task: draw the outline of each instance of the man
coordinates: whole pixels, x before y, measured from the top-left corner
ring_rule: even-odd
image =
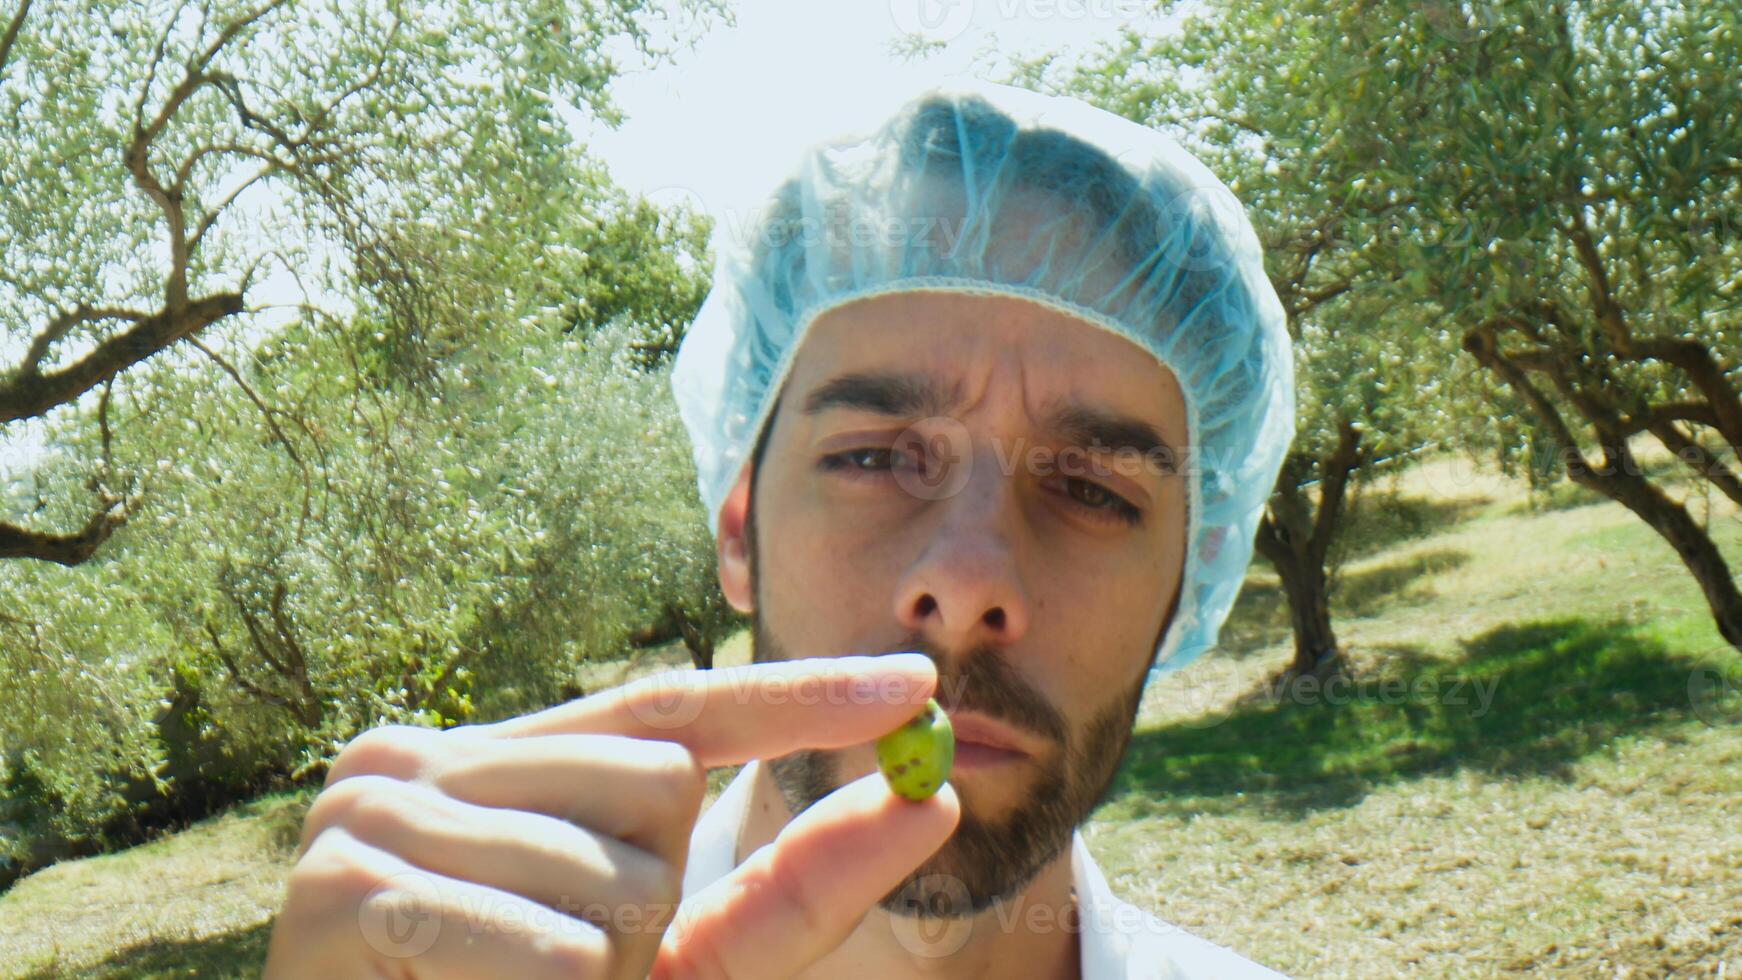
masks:
[[[1256,523],[1293,428],[1292,374],[1282,316],[1245,216],[1212,174],[1161,135],[1085,105],[997,85],[934,89],[901,105],[875,132],[817,141],[753,220],[719,225],[714,288],[680,350],[671,381],[691,439],[727,599],[754,616],[754,665],[737,670],[664,676],[516,720],[441,733],[382,728],[347,745],[310,812],[267,975],[691,977],[1220,977],[1274,974],[1114,898],[1077,831],[1111,785],[1146,685],[1209,649],[1241,583]],[[956,767],[938,795],[917,803],[892,796],[877,771],[871,743],[935,695],[958,732]],[[706,768],[749,763],[698,823]]]

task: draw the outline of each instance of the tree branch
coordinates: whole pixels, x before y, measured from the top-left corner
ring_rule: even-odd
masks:
[[[1707,346],[1697,341],[1673,338],[1658,338],[1647,340],[1631,340],[1626,354],[1637,360],[1651,359],[1661,361],[1681,369],[1706,399],[1712,413],[1712,425],[1738,454],[1742,454],[1742,398],[1726,377],[1724,370]]]
[[[82,304],[72,310],[63,312],[52,320],[46,328],[33,339],[18,370],[33,374],[39,373],[40,364],[47,356],[50,348],[64,338],[72,328],[82,323],[111,319],[122,319],[136,323],[147,318],[147,314],[120,308],[95,308]]]
[[[111,535],[115,529],[125,524],[129,514],[127,501],[110,499],[91,517],[80,531],[70,534],[58,534],[36,531],[6,522],[0,522],[0,559],[28,558],[48,561],[70,567],[84,563]]]
[[[105,384],[98,406],[98,421],[101,444],[101,464],[88,486],[98,494],[99,507],[81,530],[71,534],[57,534],[32,530],[6,522],[0,522],[0,559],[25,558],[50,561],[70,567],[82,564],[121,526],[125,524],[137,506],[140,497],[127,497],[125,489],[118,495],[108,485],[113,466],[112,437],[108,416],[113,381]]]
[[[40,416],[59,405],[65,404],[180,340],[198,333],[214,322],[239,312],[245,307],[240,293],[226,293],[210,295],[138,320],[131,328],[106,340],[74,363],[46,374],[24,369],[0,378],[0,424]]]
[[[1592,469],[1559,411],[1545,394],[1530,382],[1526,372],[1500,351],[1496,342],[1493,323],[1488,323],[1476,328],[1465,335],[1462,346],[1483,365],[1493,371],[1515,391],[1528,402],[1557,444],[1557,449],[1567,451],[1564,460],[1570,474],[1582,485],[1593,477]]]
[[[1742,506],[1742,479],[1731,469],[1677,427],[1674,423],[1666,421],[1650,428],[1651,433],[1681,461],[1714,485],[1731,500]]]
[[[33,0],[22,0],[20,7],[9,23],[4,35],[0,35],[0,73],[3,73],[31,6]]]
[[[295,712],[289,703],[290,699],[261,687],[242,674],[234,658],[224,646],[213,626],[208,621],[204,627],[221,662],[232,680],[248,694],[263,702]]]
[[[1268,138],[1271,134],[1251,121],[1234,114],[1207,110],[1202,112],[1202,117],[1216,120],[1232,127],[1263,138]]]
[[[1333,283],[1315,291],[1299,291],[1295,295],[1299,302],[1292,311],[1298,315],[1309,312],[1315,307],[1350,290],[1357,282],[1358,276],[1351,276],[1338,282]]]
[[[162,61],[169,38],[174,31],[176,24],[180,22],[182,11],[186,8],[188,0],[179,0],[176,9],[165,21],[163,30],[158,37],[133,112],[133,128],[136,133],[144,128],[143,114],[145,104],[155,83],[158,69]]]
[[[269,0],[226,26],[202,54],[194,68],[198,71],[203,71],[218,53],[245,29],[272,11],[285,4],[288,0]]]
[[[184,189],[198,163],[206,156],[221,153],[228,153],[266,161],[271,165],[284,166],[282,162],[257,148],[238,143],[223,142],[201,145],[190,153],[177,167],[172,190],[180,190]]]
[[[1649,407],[1643,411],[1627,418],[1624,423],[1625,434],[1630,435],[1644,431],[1656,432],[1658,426],[1677,421],[1688,422],[1712,428],[1718,428],[1716,417],[1711,405],[1703,402],[1684,402],[1666,403]]]
[[[287,0],[270,0],[264,4],[227,25],[201,53],[186,64],[186,72],[149,124],[141,126],[142,111],[136,112],[134,133],[123,158],[136,186],[158,205],[167,223],[171,257],[171,266],[166,285],[166,305],[173,310],[187,301],[187,274],[190,253],[186,230],[186,217],[182,205],[183,188],[179,183],[167,190],[150,169],[150,149],[183,105],[204,86],[218,83],[219,77],[206,71],[217,54],[251,24]],[[157,60],[154,56],[151,73],[154,78]],[[148,93],[141,93],[141,110]]]
[[[1311,556],[1322,568],[1344,505],[1350,477],[1363,461],[1363,453],[1360,446],[1361,431],[1349,421],[1343,421],[1338,428],[1338,442],[1330,456],[1323,461],[1321,469],[1320,502],[1315,518],[1310,546]]]
[[[296,678],[305,686],[307,682],[307,661],[299,645],[296,641],[294,632],[283,609],[283,605],[286,594],[286,588],[282,582],[277,582],[269,606],[270,613],[286,654],[286,658]]]
[[[1613,294],[1604,265],[1581,212],[1577,212],[1564,228],[1587,274],[1587,288],[1599,327],[1619,355],[1634,360],[1656,360],[1680,368],[1707,399],[1714,414],[1714,426],[1737,453],[1742,454],[1742,399],[1709,348],[1700,342],[1683,338],[1634,339]]]
[[[211,77],[218,90],[231,105],[244,127],[265,134],[278,146],[293,150],[305,144],[311,132],[305,125],[304,134],[300,137],[293,137],[286,131],[253,111],[247,104],[241,90],[241,81],[225,73]]]
[[[270,650],[267,641],[262,632],[260,624],[241,597],[233,593],[229,593],[229,598],[242,618],[252,644],[256,651],[279,676],[288,676],[289,672],[282,661]]]
[[[113,496],[108,487],[109,480],[113,473],[112,432],[109,422],[109,408],[111,401],[114,379],[112,378],[104,383],[98,406],[98,420],[101,450],[101,460],[93,489],[98,490],[106,500]]]
[[[205,345],[196,337],[190,337],[185,341],[203,353],[235,381],[245,395],[261,412],[263,420],[273,436],[282,446],[301,472],[304,489],[300,521],[306,521],[310,514],[312,487],[307,467],[292,443],[278,425],[275,418],[281,412],[265,404],[236,368],[220,355]]]

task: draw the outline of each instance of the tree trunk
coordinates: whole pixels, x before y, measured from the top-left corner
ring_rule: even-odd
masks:
[[[1742,593],[1738,590],[1730,568],[1707,532],[1695,521],[1684,506],[1671,499],[1645,478],[1624,442],[1616,450],[1605,453],[1605,466],[1599,470],[1585,465],[1582,460],[1568,466],[1569,477],[1579,484],[1598,492],[1625,506],[1652,527],[1675,551],[1699,585],[1707,601],[1720,635],[1732,646],[1742,651]]]
[[[1337,654],[1340,644],[1332,628],[1328,597],[1329,577],[1322,564],[1307,559],[1281,565],[1291,570],[1286,573],[1280,573],[1290,611],[1296,651],[1288,673],[1302,675],[1316,671],[1323,663]]]
[[[1326,566],[1330,545],[1341,525],[1350,477],[1363,461],[1359,429],[1347,421],[1338,427],[1339,439],[1331,453],[1320,461],[1303,454],[1291,454],[1282,467],[1271,502],[1261,520],[1255,543],[1257,549],[1271,564],[1279,576],[1290,611],[1295,653],[1284,675],[1289,678],[1320,673],[1341,649],[1332,625],[1329,607],[1330,578]],[[1320,491],[1316,509],[1306,490],[1309,475],[1318,472]]]
[[[658,646],[681,638],[690,654],[696,669],[712,669],[715,650],[713,640],[699,622],[679,604],[667,604],[657,622],[632,632],[627,641],[635,648]]]
[[[691,655],[693,663],[698,670],[712,670],[715,649],[712,639],[696,620],[682,606],[674,608],[674,613],[685,644]]]

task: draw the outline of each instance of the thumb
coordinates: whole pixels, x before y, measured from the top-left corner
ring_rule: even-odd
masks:
[[[834,791],[793,819],[771,844],[758,849],[743,864],[684,903],[662,941],[651,975],[656,980],[744,980],[795,975],[841,945],[863,920],[866,912],[947,841],[960,819],[960,801],[947,781],[935,796],[916,803],[893,795],[881,774],[875,772]]]

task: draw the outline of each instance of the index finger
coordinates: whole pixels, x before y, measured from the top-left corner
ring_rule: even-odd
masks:
[[[705,671],[679,670],[652,676],[579,700],[495,724],[467,727],[473,734],[500,737],[593,733],[678,742],[688,748],[706,769],[785,755],[797,750],[842,748],[875,739],[911,719],[937,688],[936,667],[924,653],[801,659]]]

